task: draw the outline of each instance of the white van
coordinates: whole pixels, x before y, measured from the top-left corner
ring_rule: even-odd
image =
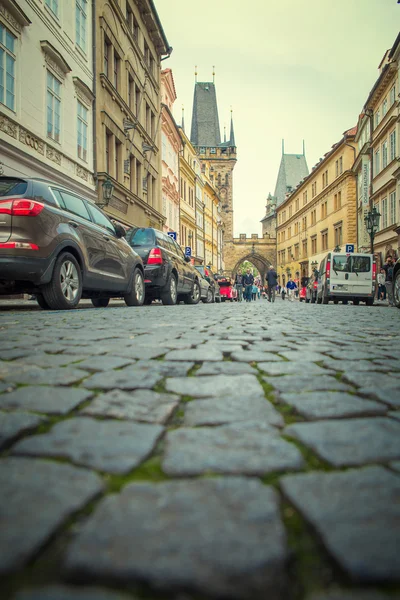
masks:
[[[327,304],[331,300],[336,304],[341,300],[345,305],[350,300],[355,304],[359,304],[360,300],[364,302],[368,305],[373,305],[374,301],[376,284],[376,264],[372,254],[368,254],[350,253],[352,254],[330,252],[322,261],[319,268],[317,294],[317,303]]]

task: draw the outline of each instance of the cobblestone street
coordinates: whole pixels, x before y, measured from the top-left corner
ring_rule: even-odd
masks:
[[[400,598],[400,311],[385,306],[315,305],[278,301],[274,304],[258,302],[167,306],[155,304],[137,309],[113,304],[108,308],[55,312],[13,307],[0,312],[0,526],[0,586],[4,600],[113,600],[144,599],[207,600],[213,598],[253,600],[378,600]]]

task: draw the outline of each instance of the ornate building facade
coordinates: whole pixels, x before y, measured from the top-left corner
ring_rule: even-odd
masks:
[[[19,2],[15,0],[3,0],[0,4],[0,27],[1,71],[4,75],[0,89],[0,166],[3,174],[13,176],[34,176],[50,179],[56,183],[64,185],[94,201],[96,197],[94,175],[95,170],[93,106],[93,88],[94,82],[92,52],[92,3],[69,0]]]

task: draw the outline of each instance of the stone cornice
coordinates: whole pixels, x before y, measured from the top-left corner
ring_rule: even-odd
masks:
[[[16,32],[21,33],[23,27],[29,26],[31,23],[31,21],[14,0],[2,0],[0,4],[0,14],[4,19]]]
[[[40,41],[41,48],[45,56],[45,61],[55,72],[58,75],[63,79],[65,78],[66,74],[72,70],[62,56],[54,47],[51,43],[46,40]]]
[[[74,75],[73,80],[77,96],[81,99],[88,104],[92,104],[94,98],[94,94],[86,84],[78,77]]]

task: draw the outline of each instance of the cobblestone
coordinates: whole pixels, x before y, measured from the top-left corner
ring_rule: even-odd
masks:
[[[36,588],[30,591],[28,590],[18,593],[14,600],[132,600],[132,595],[127,595],[123,593],[112,592],[98,587],[83,588],[68,586],[50,586],[43,588]]]
[[[184,424],[188,426],[211,425],[219,425],[238,422],[252,421],[277,426],[283,426],[284,422],[283,418],[277,410],[268,402],[263,399],[251,398],[246,399],[245,406],[241,397],[225,397],[191,402],[186,405],[185,413]]]
[[[57,414],[62,415],[67,413],[92,396],[92,392],[82,389],[51,386],[31,386],[19,388],[9,393],[0,394],[0,408],[14,408],[19,409],[24,408],[28,410],[51,414]]]
[[[198,398],[218,397],[222,395],[232,397],[248,398],[253,397],[264,397],[264,393],[262,388],[255,375],[245,375],[230,376],[221,374],[213,376],[202,376],[200,380],[196,378],[197,385],[193,385],[194,382],[192,378],[168,378],[166,381],[166,389],[172,392],[183,395],[191,395]]]
[[[307,419],[311,420],[348,417],[353,416],[361,416],[382,415],[386,413],[387,409],[384,405],[345,393],[337,392],[323,392],[319,391],[302,394],[290,393],[284,393],[280,395],[280,400],[294,407],[298,413]]]
[[[39,416],[24,412],[6,412],[0,411],[0,450],[21,434],[35,429],[39,425],[46,422],[47,419]]]

